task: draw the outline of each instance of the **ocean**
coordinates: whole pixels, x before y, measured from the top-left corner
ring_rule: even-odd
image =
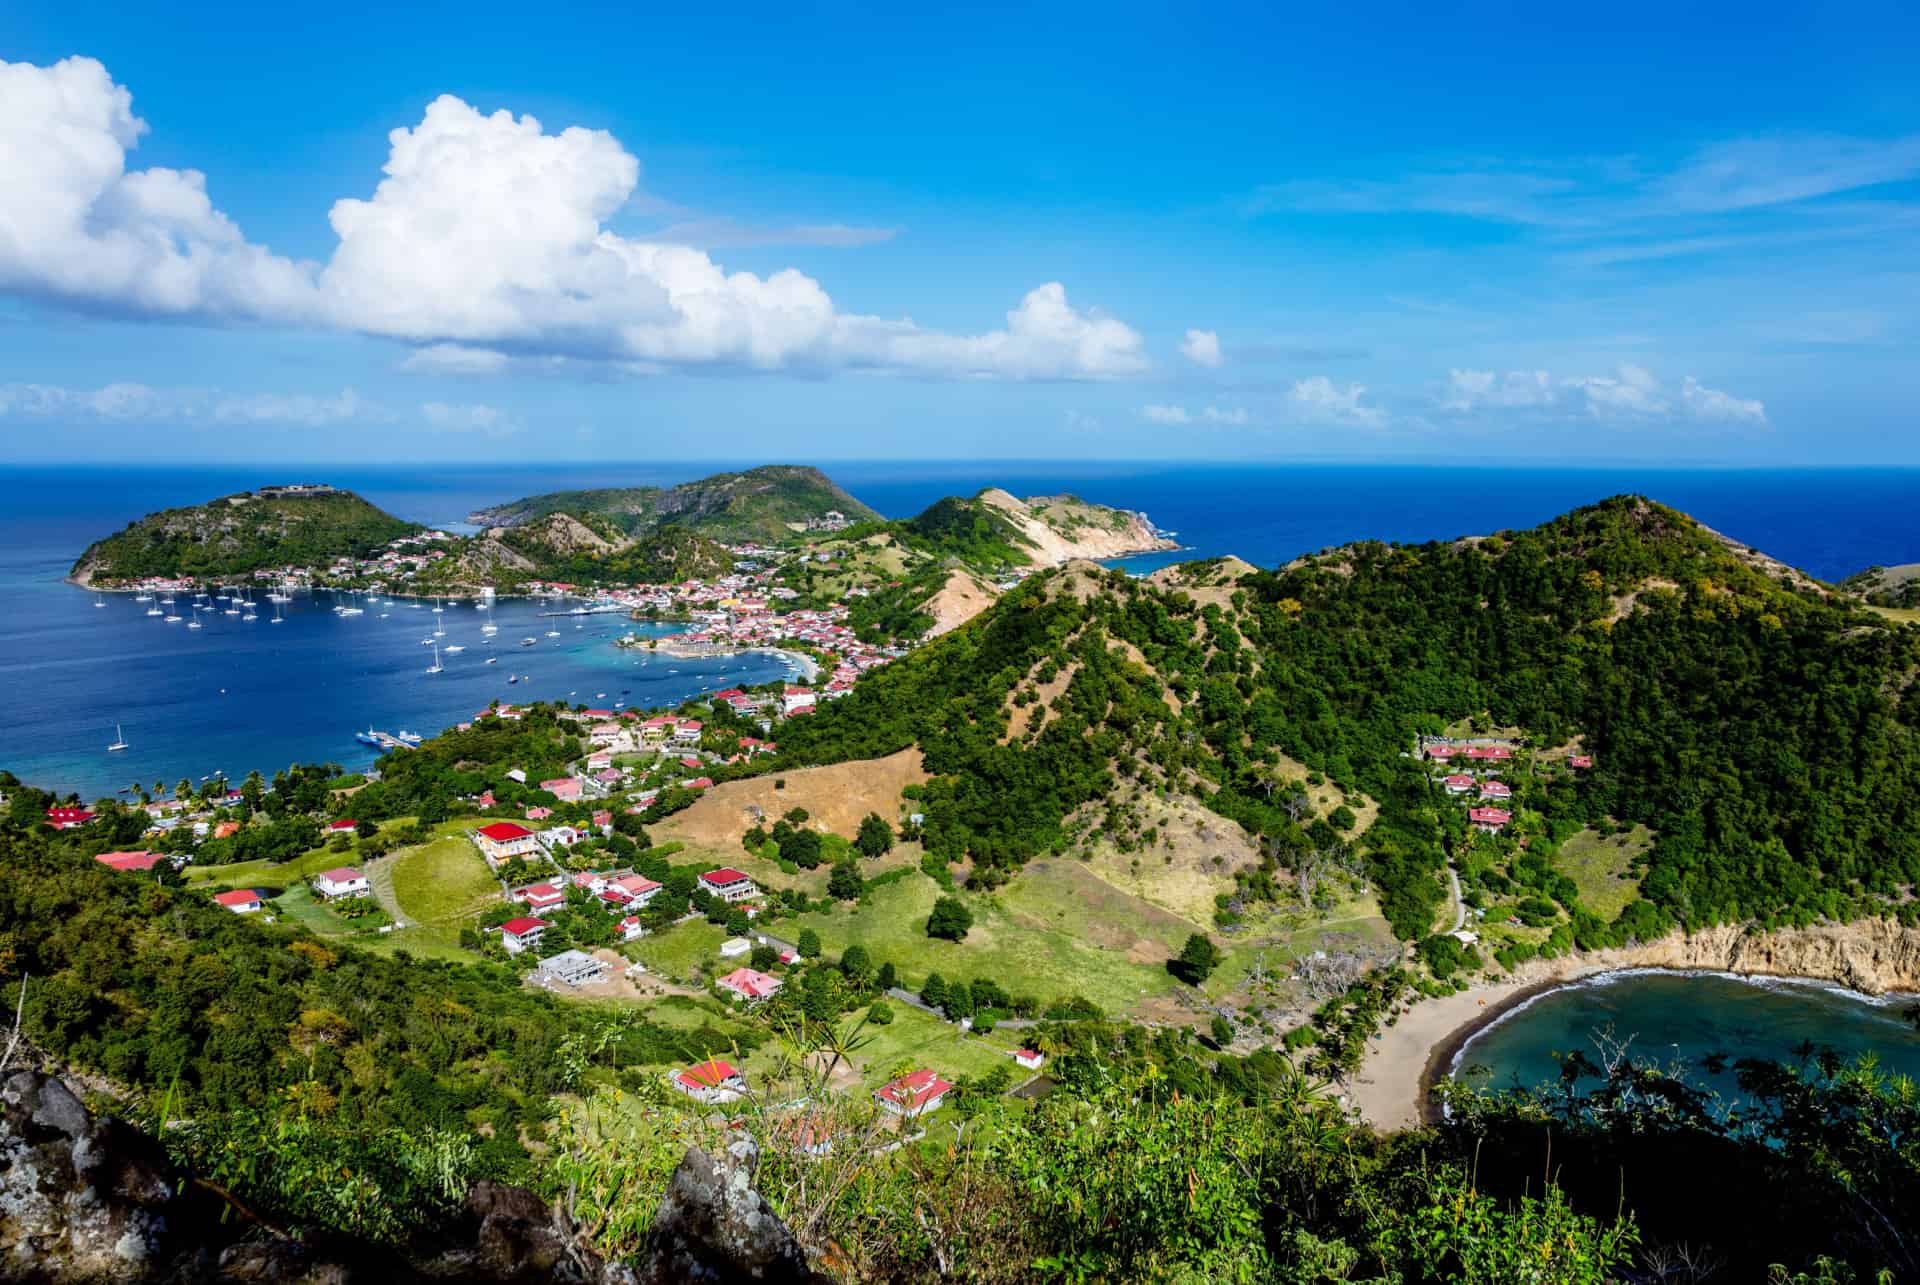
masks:
[[[0,766],[41,786],[94,798],[133,783],[274,770],[296,760],[362,764],[373,756],[352,737],[367,726],[432,733],[481,709],[489,699],[568,698],[664,705],[733,683],[767,681],[786,671],[778,659],[757,656],[696,662],[624,655],[610,645],[627,624],[617,618],[547,621],[531,603],[506,602],[496,611],[498,664],[485,666],[477,613],[465,606],[439,616],[400,603],[338,618],[325,598],[293,602],[282,625],[212,614],[198,632],[160,622],[128,595],[105,595],[106,607],[61,579],[87,543],[149,512],[282,480],[329,480],[409,519],[457,528],[474,508],[546,490],[599,485],[668,484],[747,464],[720,462],[550,467],[0,467],[0,719]],[[1531,524],[1623,490],[1648,494],[1822,578],[1837,579],[1871,564],[1920,560],[1920,471],[1681,471],[1110,463],[962,462],[830,463],[829,474],[886,516],[909,516],[940,497],[998,484],[1020,495],[1066,493],[1146,513],[1177,536],[1183,551],[1122,560],[1139,571],[1184,558],[1236,554],[1262,566],[1358,538],[1418,541]],[[427,675],[432,620],[466,651],[443,657],[444,673]],[[107,753],[117,725],[131,748]]]

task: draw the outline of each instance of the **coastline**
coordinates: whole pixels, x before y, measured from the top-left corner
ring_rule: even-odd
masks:
[[[675,634],[631,644],[617,639],[614,645],[623,649],[644,651],[680,659],[700,659],[721,658],[752,654],[776,656],[794,665],[808,682],[816,681],[820,672],[819,662],[804,652],[768,645],[737,646],[675,643]]]
[[[1420,1001],[1371,1042],[1359,1072],[1349,1084],[1348,1099],[1367,1123],[1382,1131],[1419,1126],[1433,1117],[1428,1090],[1446,1072],[1456,1054],[1481,1030],[1538,995],[1600,973],[1634,968],[1799,979],[1837,984],[1865,996],[1920,991],[1920,929],[1907,929],[1892,920],[1871,919],[1769,933],[1750,931],[1744,926],[1721,925],[1688,935],[1677,932],[1654,942],[1546,961],[1532,961],[1513,974],[1476,984],[1457,994]]]

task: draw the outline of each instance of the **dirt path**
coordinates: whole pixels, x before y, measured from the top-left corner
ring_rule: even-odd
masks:
[[[1462,930],[1465,920],[1466,909],[1463,902],[1460,884],[1455,868],[1449,863],[1447,873],[1450,884],[1454,915],[1453,922],[1449,932],[1457,933]]]

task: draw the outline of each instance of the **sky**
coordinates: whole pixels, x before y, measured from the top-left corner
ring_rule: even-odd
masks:
[[[0,27],[0,461],[1095,458],[1653,463],[1725,466],[1920,465],[1920,11],[1910,4],[1554,7],[1485,5],[973,7],[951,16],[914,6],[555,7],[137,6],[9,0]]]

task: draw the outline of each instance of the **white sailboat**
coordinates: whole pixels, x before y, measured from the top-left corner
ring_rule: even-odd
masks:
[[[272,623],[276,624],[284,622],[283,605],[286,599],[280,596],[270,595],[274,603],[275,613],[272,619]]]
[[[116,723],[116,740],[106,748],[110,752],[123,751],[129,748],[120,725]]]
[[[443,667],[441,664],[437,644],[434,644],[434,662],[432,666],[425,671],[429,674],[437,674],[443,671]]]
[[[199,629],[203,627],[199,618],[199,604],[196,603],[192,605],[193,615],[187,626],[190,629]]]
[[[161,608],[157,606],[149,606],[146,611],[146,616],[160,616],[164,614]]]
[[[491,603],[483,600],[479,605],[485,615],[486,623],[483,624],[481,631],[483,635],[493,635],[497,630],[497,626],[492,622],[490,609]]]
[[[97,608],[104,608],[107,604],[102,596],[97,593],[96,595],[96,599],[93,605]]]

